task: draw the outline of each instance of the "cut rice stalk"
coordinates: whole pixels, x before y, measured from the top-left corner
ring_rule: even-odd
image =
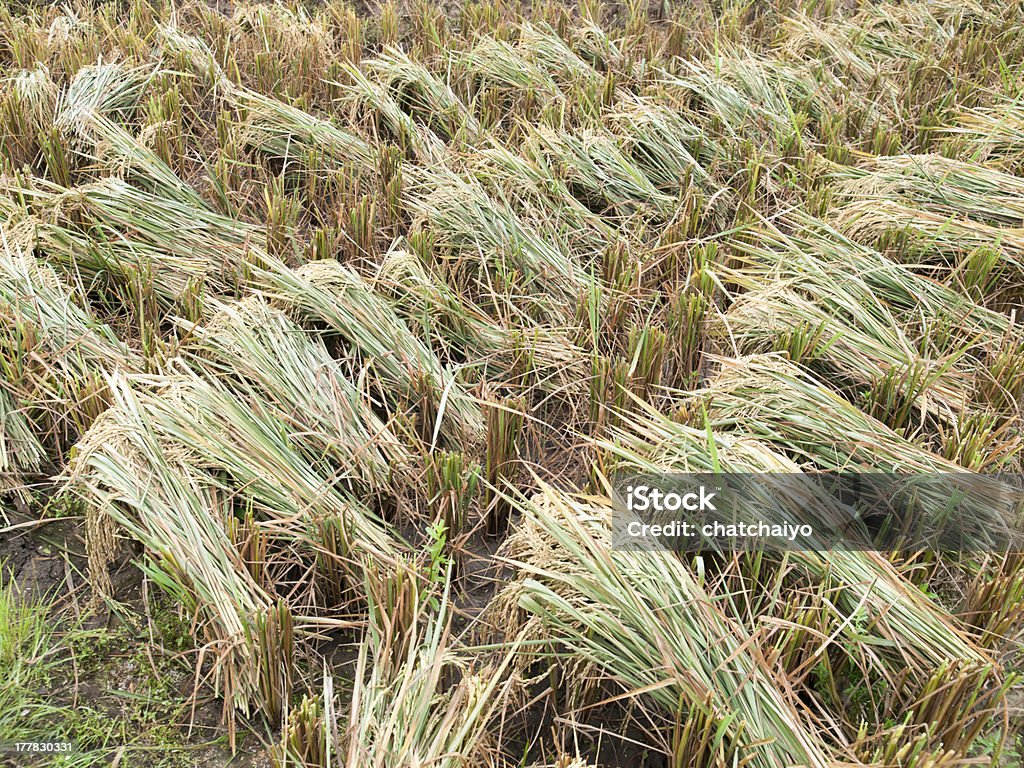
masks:
[[[120,125],[98,111],[82,113],[74,127],[81,138],[89,142],[89,147],[80,149],[83,155],[94,160],[100,169],[109,169],[139,188],[151,194],[201,209],[207,209],[207,204],[199,194],[187,184],[150,149],[130,134]]]
[[[346,477],[358,478],[368,488],[378,492],[385,491],[391,472],[409,463],[408,453],[348,379],[316,333],[307,332],[292,323],[284,314],[270,307],[262,299],[252,298],[235,303],[215,305],[216,313],[204,326],[181,325],[197,342],[188,349],[188,359],[195,368],[205,369],[210,376],[237,382],[232,386],[247,399],[264,403],[273,414],[292,428],[295,442],[313,458],[329,457]]]
[[[150,76],[142,69],[132,69],[117,63],[107,63],[83,67],[76,74],[58,100],[54,123],[61,132],[69,136],[77,136],[81,125],[88,122],[94,115],[128,117],[138,104],[140,96]]]
[[[722,150],[709,141],[699,127],[689,122],[674,110],[651,97],[636,97],[617,103],[617,111],[607,116],[612,129],[628,141],[628,148],[634,160],[647,176],[660,190],[676,195],[683,193],[685,183],[692,178],[703,184],[709,183],[711,179],[700,163],[709,163],[721,155]]]
[[[552,77],[564,90],[574,85],[588,85],[592,87],[600,87],[603,82],[603,75],[581,57],[547,24],[529,22],[522,25],[519,30],[518,46],[528,60]]]
[[[945,133],[966,140],[968,148],[973,149],[973,154],[982,160],[996,163],[1017,172],[1024,171],[1024,106],[1018,101],[1001,101],[992,106],[985,106],[967,110],[961,114],[952,126],[942,129]]]
[[[172,24],[158,26],[164,55],[180,57],[193,69],[213,82],[235,108],[245,114],[241,124],[241,136],[248,145],[273,158],[281,160],[320,156],[339,165],[371,172],[375,156],[366,141],[355,133],[339,128],[329,120],[317,117],[273,97],[238,84],[229,78],[204,40],[184,33]]]
[[[932,213],[948,217],[964,217],[995,226],[1024,227],[1024,179],[978,164],[949,159],[938,155],[898,155],[878,157],[858,167],[844,166],[836,168],[832,175],[838,182],[835,191],[837,197],[878,201],[900,198]]]
[[[110,327],[98,321],[50,267],[40,263],[29,253],[33,240],[29,222],[12,220],[0,225],[0,320],[0,370],[10,389],[8,394],[36,413],[37,439],[47,434],[62,452],[66,439],[77,435],[106,405],[100,394],[102,371],[134,371],[143,369],[143,359],[119,340]],[[11,409],[11,428],[20,420],[17,409]]]
[[[149,424],[144,405],[122,378],[109,383],[116,404],[101,416],[78,445],[67,473],[69,487],[103,515],[108,515],[144,544],[151,559],[147,569],[153,581],[202,617],[214,662],[215,686],[220,687],[227,703],[248,716],[260,709],[272,720],[279,718],[290,696],[291,664],[291,621],[287,611],[253,581],[224,529],[229,513],[216,489],[200,481],[184,455],[173,459]],[[110,558],[114,553],[97,551],[90,545],[90,558]],[[273,670],[274,677],[260,680],[259,669]],[[262,631],[274,626],[275,632]]]
[[[390,133],[392,140],[404,149],[409,150],[420,163],[429,164],[441,162],[446,155],[444,143],[428,126],[418,124],[413,118],[402,109],[398,101],[365,74],[362,69],[350,64],[345,64],[344,69],[349,83],[346,87],[349,98],[352,102],[371,112],[374,116],[377,129]]]
[[[562,252],[520,219],[503,200],[489,197],[479,183],[464,178],[447,168],[437,167],[409,173],[408,204],[414,215],[429,223],[439,249],[450,249],[453,259],[468,258],[481,260],[484,273],[518,270],[526,282],[521,286],[525,295],[533,293],[549,296],[551,300],[542,307],[551,313],[551,321],[557,324],[570,322],[576,301],[588,282],[571,255]],[[509,266],[502,264],[507,258]]]
[[[101,279],[112,272],[126,277],[151,271],[154,279],[154,290],[166,304],[171,304],[202,280],[215,291],[227,291],[242,280],[245,268],[254,261],[265,262],[270,258],[257,247],[267,240],[261,228],[217,214],[209,209],[147,193],[116,178],[110,177],[68,190],[40,182],[22,193],[40,210],[43,221],[37,231],[39,246],[46,254],[70,270],[76,270],[87,280]]]
[[[687,407],[693,415],[697,407],[706,408],[710,426],[714,430],[737,430],[820,470],[931,475],[967,475],[966,469],[918,446],[850,404],[810,375],[777,355],[757,355],[733,360],[721,360],[721,369],[705,389],[693,393],[694,399]],[[995,483],[981,484],[961,505],[958,528],[965,542],[992,542],[992,546],[1015,539],[1012,517],[1015,494]],[[941,489],[921,488],[927,509],[939,515],[950,500]]]
[[[405,111],[416,120],[447,140],[473,144],[482,136],[482,129],[478,121],[459,99],[449,85],[397,48],[389,47],[376,57],[362,63],[363,71],[377,80],[379,88],[383,88],[393,98],[400,99]]]
[[[321,158],[339,168],[353,169],[368,173],[374,168],[374,154],[369,144],[358,134],[339,128],[329,120],[317,117],[279,100],[244,87],[225,82],[227,100],[243,115],[239,125],[239,136],[244,144],[275,160],[294,163],[309,157]],[[311,173],[323,170],[310,168]]]
[[[478,362],[482,367],[481,378],[485,380],[513,381],[521,368],[522,345],[528,345],[532,371],[544,389],[564,386],[583,377],[581,369],[582,351],[555,328],[529,322],[529,318],[516,318],[526,328],[510,327],[487,316],[485,312],[445,282],[429,273],[416,255],[396,248],[390,252],[379,269],[377,278],[380,290],[395,297],[397,310],[413,328],[420,328],[431,339],[439,337],[439,344],[445,348],[449,357]]]
[[[882,660],[881,674],[897,677],[906,669],[931,669],[950,660],[985,660],[985,653],[968,638],[952,616],[912,584],[906,581],[885,558],[871,551],[848,551],[822,543],[820,550],[802,548],[789,552],[787,557],[814,579],[833,583],[839,588],[837,601],[845,614],[839,617],[842,629],[852,633],[850,647],[857,648],[862,630],[847,619],[856,612],[866,608],[873,630],[889,641],[888,648],[875,647],[869,655]],[[645,473],[762,473],[792,475],[802,472],[798,464],[743,434],[710,432],[683,425],[649,408],[645,412],[625,416],[622,425],[613,429],[610,438],[597,444],[614,459],[610,471]],[[784,480],[771,486],[767,477],[764,485],[752,484],[743,505],[761,519],[782,522],[814,515],[814,531],[850,530],[851,542],[858,529],[851,525],[857,513],[841,509],[830,497],[807,498],[800,491],[811,487]]]
[[[530,151],[555,167],[576,195],[584,194],[592,208],[595,204],[609,209],[619,216],[625,217],[641,212],[648,212],[664,220],[670,218],[678,204],[677,199],[659,191],[641,170],[625,157],[613,138],[605,132],[585,131],[575,134],[541,127],[536,129],[530,137]]]
[[[518,98],[530,97],[542,106],[555,100],[565,98],[551,74],[527,59],[510,43],[489,37],[481,37],[469,51],[455,54],[456,65],[465,69],[478,90],[496,87],[506,89]]]
[[[743,236],[729,239],[729,248],[742,257],[735,269],[722,271],[722,279],[752,291],[765,289],[780,280],[833,314],[870,327],[917,328],[923,331],[921,318],[951,317],[963,335],[957,343],[980,344],[992,351],[999,350],[1008,338],[1023,339],[1021,328],[1005,315],[981,306],[963,294],[938,281],[916,274],[912,266],[895,262],[872,249],[851,240],[820,220],[800,212],[792,212],[781,218],[776,226],[747,231]]]
[[[971,372],[955,365],[955,361],[937,361],[923,358],[893,319],[890,324],[877,322],[857,304],[850,302],[848,306],[857,314],[850,320],[821,306],[823,302],[814,302],[800,296],[797,290],[808,287],[806,283],[794,281],[791,287],[779,281],[760,291],[742,294],[728,311],[707,325],[709,336],[717,341],[720,349],[729,344],[741,354],[770,352],[777,348],[779,340],[799,328],[808,328],[820,337],[820,342],[807,351],[809,359],[817,363],[825,362],[845,379],[861,387],[870,386],[885,377],[912,370],[916,373],[899,392],[920,410],[922,420],[929,414],[943,421],[954,419],[966,406],[965,400],[974,387],[974,378]],[[842,302],[847,294],[837,291],[836,298]]]
[[[825,768],[835,758],[772,681],[767,663],[741,627],[725,616],[676,555],[668,552],[626,552],[610,549],[611,501],[597,498],[576,499],[547,487],[523,508],[524,520],[507,544],[505,553],[520,570],[519,580],[508,587],[493,608],[495,625],[514,628],[521,622],[512,618],[518,608],[538,620],[555,657],[580,657],[596,665],[608,675],[649,700],[670,717],[689,703],[718,721],[728,758],[756,768],[780,768],[791,765]]]
[[[437,358],[410,330],[389,304],[373,292],[372,288],[357,273],[334,261],[309,262],[299,269],[253,270],[253,278],[268,298],[282,306],[287,307],[305,322],[323,323],[359,356],[374,378],[380,382],[383,395],[395,405],[401,395],[415,400],[421,377],[425,377],[448,421],[442,420],[439,432],[457,448],[464,441],[481,441],[483,434],[483,416],[478,405]]]
[[[590,210],[573,195],[565,181],[559,177],[555,167],[542,156],[525,157],[496,143],[480,149],[467,161],[470,172],[484,187],[487,194],[506,203],[522,221],[554,244],[558,250],[570,254],[582,264],[588,264],[619,237],[612,222]]]
[[[12,491],[24,494],[26,481],[30,478],[40,473],[46,459],[46,454],[24,412],[5,389],[0,388],[0,494]]]
[[[902,231],[914,234],[924,246],[936,253],[940,260],[956,265],[973,250],[980,248],[994,247],[1002,260],[1013,269],[1014,287],[1019,289],[1024,275],[1024,227],[998,227],[966,219],[958,218],[914,207],[892,200],[865,200],[849,203],[838,210],[836,217],[838,227],[852,238],[873,243],[889,233]]]
[[[400,541],[380,518],[344,487],[345,473],[321,460],[309,460],[297,447],[288,425],[270,413],[265,405],[234,396],[218,380],[203,380],[182,364],[172,364],[168,373],[169,384],[153,392],[135,394],[135,407],[143,409],[148,428],[159,436],[162,443],[187,451],[194,466],[218,475],[207,483],[218,486],[228,497],[250,499],[266,529],[315,546],[319,545],[310,527],[318,517],[340,519],[352,551],[370,553],[389,563]]]
[[[38,64],[34,69],[21,71],[0,82],[0,158],[11,161],[14,168],[32,163],[40,153],[41,145],[52,130],[54,115],[58,98],[58,88],[44,65]]]
[[[398,768],[418,764],[450,768],[460,768],[468,764],[484,764],[491,721],[506,704],[517,683],[513,667],[520,645],[512,641],[491,663],[471,665],[467,656],[454,649],[450,635],[451,602],[447,584],[436,613],[430,611],[426,594],[414,599],[404,633],[396,636],[390,631],[394,625],[393,607],[370,603],[370,630],[360,649],[349,716],[338,764],[347,768]],[[459,676],[458,683],[445,687],[444,680],[453,672]]]
[[[661,84],[669,90],[692,95],[709,115],[717,118],[732,137],[740,136],[753,125],[761,125],[773,134],[785,135],[801,124],[795,113],[804,110],[812,119],[820,119],[837,108],[827,99],[827,90],[815,79],[825,73],[814,72],[807,66],[800,67],[763,56],[737,46],[731,50],[720,51],[712,63],[694,60],[682,61],[679,74],[664,74]],[[828,85],[838,90],[843,87],[834,77]]]

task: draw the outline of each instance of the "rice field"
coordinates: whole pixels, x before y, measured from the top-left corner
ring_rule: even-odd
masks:
[[[798,551],[628,552],[612,545],[615,473],[815,473],[1024,474],[1024,4],[942,0],[509,3],[497,0],[460,4],[153,0],[51,4],[10,0],[0,17],[0,765],[371,767],[955,768],[1024,765],[1024,560],[1017,551],[836,550],[822,540]],[[1018,509],[979,503],[966,533],[1024,532]],[[767,520],[807,511],[808,499],[778,489],[748,499]],[[27,754],[14,744],[71,744],[66,754]],[[816,520],[843,514],[819,499]]]

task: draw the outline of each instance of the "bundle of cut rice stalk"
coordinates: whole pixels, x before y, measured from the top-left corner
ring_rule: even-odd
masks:
[[[845,530],[850,545],[855,547],[858,533],[869,540],[854,511],[845,509],[825,493],[815,494],[813,484],[791,481],[802,472],[799,465],[760,442],[740,434],[701,430],[682,424],[648,407],[645,411],[624,415],[621,424],[613,429],[610,438],[597,444],[613,458],[613,472],[731,474],[768,473],[763,483],[750,483],[742,503],[754,518],[777,522],[811,520],[814,532]],[[953,659],[982,661],[986,655],[964,634],[954,617],[902,577],[887,559],[872,551],[849,551],[822,540],[817,550],[812,543],[788,553],[788,558],[812,578],[834,584],[840,631],[852,633],[850,648],[862,648],[862,628],[848,620],[856,611],[867,610],[872,631],[885,639],[866,652],[869,664],[878,664],[881,674],[895,679],[906,669],[929,671]],[[771,475],[783,475],[774,483]]]
[[[816,120],[837,109],[828,97],[828,90],[845,91],[840,81],[824,72],[812,70],[809,66],[798,66],[756,54],[741,47],[719,52],[712,63],[695,60],[681,61],[678,73],[662,75],[661,85],[670,93],[674,90],[684,97],[690,94],[697,97],[703,108],[720,121],[723,127],[733,136],[740,136],[752,126],[760,124],[773,133],[790,131],[801,122],[794,116],[798,110],[805,111]],[[828,77],[828,83],[818,82],[820,77]]]
[[[343,66],[347,81],[346,88],[348,100],[361,109],[370,112],[379,130],[404,149],[409,149],[419,162],[429,165],[442,162],[448,153],[442,139],[427,126],[416,122],[390,93],[366,75],[360,67],[347,62]]]
[[[320,158],[338,168],[368,172],[373,169],[374,157],[373,149],[365,139],[354,132],[337,127],[331,120],[318,117],[277,99],[233,83],[226,79],[221,82],[226,98],[239,114],[238,136],[244,145],[275,160],[301,164],[311,157]],[[314,173],[323,168],[307,168]]]
[[[24,412],[6,390],[0,387],[0,494],[12,491],[24,494],[26,479],[41,473],[46,458],[46,454]]]
[[[413,215],[428,223],[435,238],[436,252],[449,251],[453,260],[473,260],[481,262],[481,271],[488,276],[486,283],[493,282],[492,273],[504,274],[515,270],[523,276],[522,294],[538,304],[537,310],[549,314],[552,324],[566,324],[571,320],[577,300],[584,293],[588,280],[572,256],[560,250],[532,228],[525,224],[503,200],[490,197],[477,181],[469,180],[443,167],[409,169],[404,178],[408,181],[407,204]]]
[[[556,380],[559,387],[574,381],[582,382],[585,372],[581,369],[584,353],[557,329],[531,322],[529,318],[511,317],[509,325],[492,318],[447,283],[431,274],[415,254],[395,248],[387,256],[378,271],[377,279],[380,290],[395,295],[396,310],[406,318],[412,328],[419,328],[430,337],[439,337],[449,356],[480,363],[484,368],[486,380],[511,381],[522,364],[523,355],[529,356],[531,369],[542,382]]]
[[[962,412],[975,383],[971,372],[955,365],[955,360],[945,361],[924,359],[894,320],[889,324],[878,322],[856,302],[847,303],[856,316],[846,317],[817,302],[804,298],[797,290],[808,288],[806,284],[795,280],[791,283],[775,283],[759,291],[741,294],[727,312],[706,324],[707,334],[720,345],[746,355],[774,351],[781,337],[798,329],[806,329],[807,335],[818,337],[817,347],[808,351],[809,358],[816,362],[826,362],[850,382],[868,387],[887,376],[900,375],[910,371],[903,393],[920,409],[922,418],[929,413],[945,422]],[[848,295],[840,292],[834,296],[845,304]],[[842,289],[842,282],[837,280],[837,288]]]
[[[1024,170],[1024,131],[1024,107],[1017,100],[1009,101],[997,101],[995,105],[979,107],[967,110],[957,117],[953,125],[942,129],[945,133],[964,139],[974,155],[985,161],[994,163],[1017,172]]]
[[[358,274],[336,261],[309,262],[297,270],[282,268],[271,270],[253,269],[254,281],[274,303],[287,308],[304,322],[323,323],[349,347],[381,386],[381,394],[397,405],[398,398],[414,399],[423,394],[421,390],[424,380],[432,387],[437,406],[435,431],[454,445],[480,440],[483,432],[483,416],[478,405],[440,361],[409,329],[391,306]]]
[[[272,720],[279,718],[290,697],[292,653],[292,625],[290,613],[255,582],[226,530],[231,513],[225,497],[190,464],[194,457],[186,452],[167,450],[151,425],[145,404],[122,377],[109,381],[115,404],[103,414],[77,445],[66,475],[69,488],[86,500],[92,514],[111,518],[145,546],[149,560],[146,568],[154,582],[201,616],[215,673],[215,686],[220,687],[227,704],[250,716],[259,709]],[[94,538],[90,543],[90,558],[99,559],[104,566],[113,553],[96,551]]]
[[[478,90],[504,88],[517,98],[529,97],[542,106],[556,100],[564,100],[564,96],[551,74],[527,59],[517,48],[508,42],[490,37],[481,37],[470,50],[452,53],[456,67],[463,69]]]
[[[4,159],[12,162],[14,168],[33,162],[52,130],[54,114],[58,97],[58,87],[51,78],[48,69],[40,62],[34,69],[15,72],[0,81],[0,125],[4,126],[1,139]]]
[[[725,280],[750,291],[764,290],[778,283],[788,285],[831,314],[868,327],[922,328],[922,319],[951,318],[951,331],[963,333],[963,341],[997,350],[1010,338],[1021,338],[1021,330],[1004,314],[982,307],[960,292],[938,281],[916,274],[912,266],[897,263],[874,250],[851,240],[823,221],[801,212],[791,212],[780,218],[775,225],[744,231],[744,237],[728,238],[728,247],[738,258],[732,269],[717,267]]]
[[[406,112],[446,140],[472,144],[482,136],[482,128],[474,115],[461,101],[447,82],[441,80],[420,63],[414,61],[402,51],[393,47],[388,47],[377,56],[362,63],[361,69],[376,81],[377,88],[401,100]]]
[[[30,253],[33,242],[31,222],[23,219],[19,222],[12,220],[0,225],[0,317],[0,369],[13,397],[39,414],[38,428],[54,437],[59,447],[64,435],[72,435],[85,426],[105,407],[99,392],[102,387],[102,372],[117,370],[134,371],[144,367],[140,356],[120,341],[110,327],[98,321],[88,309],[85,301],[48,266],[41,263]]]
[[[914,60],[920,55],[897,37],[884,41],[876,34],[872,37],[870,32],[866,33],[856,21],[848,19],[834,21],[817,19],[799,11],[788,14],[783,22],[784,43],[781,52],[786,56],[802,60],[828,63],[836,76],[851,76],[861,83],[869,83],[883,66],[892,69],[894,63],[907,59]],[[887,80],[879,85],[889,97],[899,92],[896,84]]]
[[[265,530],[288,541],[296,540],[318,548],[317,522],[330,518],[341,522],[346,549],[354,553],[364,552],[389,563],[401,540],[378,515],[346,488],[346,470],[340,470],[322,458],[312,460],[300,450],[294,429],[271,412],[270,406],[235,396],[217,379],[202,379],[181,362],[171,362],[158,390],[135,393],[134,406],[143,412],[148,429],[158,435],[162,444],[188,453],[191,465],[211,475],[208,484],[219,488],[228,497],[248,500]]]
[[[1024,223],[1024,179],[979,164],[950,159],[937,155],[899,155],[873,158],[860,166],[839,166],[830,174],[838,183],[835,188],[836,196],[859,200],[889,200],[899,198],[935,214],[950,217],[964,217],[995,226],[1021,227]]]
[[[521,610],[539,624],[555,658],[583,658],[672,717],[682,705],[694,707],[718,723],[717,734],[730,758],[757,768],[780,768],[793,765],[822,768],[831,765],[835,756],[771,679],[770,667],[742,627],[726,616],[673,552],[629,552],[611,549],[611,501],[598,498],[575,498],[548,487],[524,506],[522,523],[506,544],[504,553],[520,572],[517,580],[508,586],[491,609],[495,626],[516,628],[522,623]]]
[[[720,359],[720,370],[704,389],[693,393],[693,401],[685,407],[694,415],[697,408],[706,409],[708,423],[713,430],[734,430],[769,445],[800,462],[825,471],[899,473],[925,477],[947,474],[964,477],[970,475],[962,467],[922,448],[849,403],[806,372],[777,355],[757,355],[731,360]],[[979,484],[962,503],[956,531],[973,546],[1005,544],[1019,536],[1012,521],[1015,493],[995,482]],[[928,514],[941,517],[951,500],[941,484],[925,485],[920,490]],[[949,525],[937,519],[936,524]]]
[[[915,207],[893,200],[861,200],[844,205],[836,211],[836,222],[840,229],[854,239],[874,242],[887,233],[901,231],[912,233],[925,245],[936,253],[939,261],[957,264],[972,251],[981,248],[995,248],[1000,258],[1012,269],[1018,287],[1024,270],[1024,227],[999,227],[967,219],[946,215]]]
[[[357,134],[338,127],[331,120],[318,117],[280,100],[238,84],[229,78],[204,40],[185,33],[173,24],[157,24],[163,55],[183,59],[194,71],[208,78],[239,114],[238,134],[246,145],[277,160],[300,162],[310,157],[320,157],[339,166],[364,171],[373,170],[374,153],[366,140]]]
[[[554,79],[564,91],[574,85],[581,86],[600,87],[604,79],[603,74],[573,50],[557,32],[547,24],[527,22],[520,26],[517,46],[527,60]]]
[[[506,203],[523,222],[555,245],[558,251],[572,255],[573,259],[584,265],[589,264],[618,237],[610,221],[590,210],[573,195],[565,181],[559,177],[556,168],[543,157],[535,155],[529,159],[498,144],[494,143],[475,152],[466,160],[469,171],[483,185],[487,195]]]
[[[210,377],[218,377],[245,399],[259,403],[291,428],[294,442],[313,458],[329,458],[346,477],[358,478],[370,489],[383,492],[392,470],[408,464],[408,453],[373,410],[372,405],[345,376],[340,363],[332,358],[317,333],[305,331],[260,298],[253,297],[239,302],[215,304],[216,312],[207,323],[197,326],[179,323],[195,343],[186,347],[186,355],[193,368],[205,370]]]
[[[220,215],[205,207],[146,192],[116,178],[109,177],[76,188],[65,189],[36,180],[31,189],[21,191],[43,219],[37,230],[39,248],[68,270],[77,270],[85,280],[102,279],[111,273],[128,278],[141,274],[152,274],[154,292],[169,305],[201,281],[214,291],[223,292],[240,282],[249,263],[269,260],[259,246],[267,241],[262,228]]]
[[[207,209],[208,205],[194,188],[187,184],[151,150],[119,124],[102,113],[97,111],[82,113],[75,129],[88,145],[79,149],[81,154],[95,162],[97,172],[102,175],[112,173],[148,193],[201,209]]]
[[[517,683],[513,665],[520,647],[514,641],[486,664],[470,663],[471,657],[455,649],[450,634],[450,597],[447,585],[435,613],[429,606],[426,594],[412,599],[411,613],[398,630],[394,609],[370,600],[370,629],[360,648],[353,691],[338,764],[350,768],[403,768],[410,765],[429,765],[444,768],[461,768],[468,764],[484,764],[491,721],[504,708]],[[443,681],[453,672],[459,675],[458,683],[446,686]],[[367,592],[373,594],[373,586],[367,585]]]
[[[127,67],[114,61],[83,67],[77,72],[58,99],[54,122],[54,126],[71,139],[81,141],[81,127],[96,115],[129,117],[137,105],[150,76],[144,69]]]
[[[677,198],[661,192],[642,171],[625,156],[612,136],[603,131],[585,130],[576,134],[539,126],[531,134],[527,151],[537,158],[551,165],[577,195],[585,194],[589,203],[602,206],[618,216],[627,217],[642,211],[667,220],[678,205]]]
[[[721,154],[721,149],[705,138],[702,131],[674,110],[660,103],[653,97],[634,96],[616,103],[616,111],[605,117],[613,131],[622,136],[628,143],[626,147],[637,165],[660,190],[677,195],[685,191],[685,184],[692,179],[704,185],[710,184],[710,177],[701,163],[709,163]]]

